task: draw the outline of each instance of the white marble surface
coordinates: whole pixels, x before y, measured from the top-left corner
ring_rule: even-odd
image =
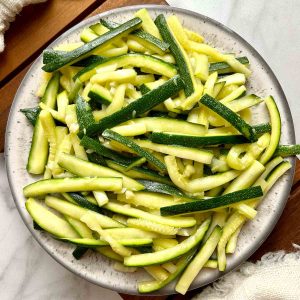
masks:
[[[82,279],[73,274],[60,265],[45,252],[37,243],[33,238],[21,219],[15,206],[11,195],[6,176],[4,161],[4,155],[0,153],[0,254],[0,300],[58,300],[62,299],[67,300],[92,300],[96,299],[107,300],[118,300],[122,299],[117,293],[97,286]]]
[[[274,71],[284,90],[290,104],[294,118],[298,144],[300,140],[300,130],[297,130],[300,124],[300,108],[298,96],[300,92],[299,76],[300,64],[300,17],[300,0],[289,0],[285,1],[279,0],[268,1],[254,0],[229,0],[225,1],[219,0],[168,0],[170,4],[196,11],[220,21],[237,32],[255,47],[262,55]],[[0,154],[0,234],[1,238],[0,249],[0,300],[23,299],[63,299],[67,300],[80,299],[121,299],[118,294],[101,288],[82,280],[65,269],[53,260],[34,240],[20,218],[14,204],[8,185],[5,173],[3,154]]]
[[[299,100],[300,90],[300,30],[300,0],[288,0],[284,1],[280,0],[265,1],[261,0],[184,0],[166,0],[170,5],[191,10],[202,14],[212,18],[226,25],[240,35],[246,40],[258,51],[271,67],[280,83],[284,91],[290,106],[295,126],[297,143],[300,143],[300,104]],[[198,31],[201,32],[201,27]]]

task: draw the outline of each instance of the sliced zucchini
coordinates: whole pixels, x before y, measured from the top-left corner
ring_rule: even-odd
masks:
[[[160,171],[165,171],[166,169],[165,165],[159,160],[155,157],[149,152],[143,149],[131,139],[121,135],[116,132],[112,131],[113,130],[106,129],[102,134],[103,137],[112,140],[117,141],[117,142],[122,144],[131,149],[137,154],[143,157],[150,163],[157,167]]]
[[[163,132],[153,132],[150,137],[150,140],[155,143],[171,145],[179,145],[184,146],[189,145],[189,147],[193,147],[206,146],[224,144],[239,144],[246,143],[248,140],[242,135],[230,135],[208,136],[186,135],[173,133]]]
[[[88,209],[99,213],[103,213],[103,209],[102,209],[97,205],[92,203],[85,198],[85,197],[78,193],[74,193],[72,192],[67,194],[73,199],[76,204],[80,206]]]
[[[53,179],[49,179],[37,181],[28,185],[23,188],[23,192],[25,197],[30,197],[41,196],[50,193],[62,193],[66,192],[87,191],[99,190],[114,191],[120,191],[122,188],[122,178],[112,177],[96,177],[92,178],[88,177],[84,177],[80,178],[73,178]]]
[[[60,217],[59,217],[47,209],[36,200],[32,198],[30,198],[26,201],[25,205],[28,212],[34,221],[44,230],[58,237],[63,238],[78,238],[78,234],[76,232],[67,221]]]
[[[141,254],[133,255],[124,259],[124,264],[127,266],[145,266],[163,263],[174,259],[188,252],[198,244],[202,239],[210,224],[210,219],[208,219],[202,223],[194,234],[179,244],[175,246],[158,252]]]
[[[91,77],[102,69],[111,66],[115,69],[120,68],[131,66],[138,68],[147,68],[156,74],[159,74],[170,78],[176,75],[177,71],[175,66],[160,59],[150,55],[135,53],[131,53],[122,55],[105,59],[99,59],[93,63],[88,65],[83,69],[78,72],[72,80],[79,78],[82,83],[90,79]]]
[[[261,164],[266,164],[271,158],[275,152],[280,140],[281,132],[281,120],[279,111],[275,101],[273,97],[271,96],[270,96],[265,99],[265,102],[267,106],[270,117],[271,125],[271,138],[270,142],[268,146],[262,155],[260,159]]]
[[[102,48],[111,43],[117,39],[119,39],[124,36],[138,28],[141,24],[142,21],[138,18],[134,18],[124,23],[118,27],[106,33],[74,50],[55,56],[57,58],[48,63],[43,66],[42,69],[47,72],[52,72],[68,64],[71,64],[87,56],[96,49]]]
[[[207,151],[194,148],[185,147],[159,144],[152,143],[151,141],[145,140],[135,140],[135,141],[140,147],[149,149],[155,151],[170,155],[171,155],[182,158],[197,161],[201,163],[208,164],[210,164],[213,157],[213,153]]]
[[[31,123],[34,127],[37,121],[38,117],[38,116],[41,110],[41,109],[38,105],[37,107],[21,109],[20,110],[26,117],[30,123]]]
[[[90,176],[117,177],[122,178],[123,182],[123,187],[132,190],[136,191],[144,189],[144,186],[133,179],[124,175],[121,173],[106,167],[94,164],[77,158],[71,155],[66,154],[62,154],[59,158],[58,164],[63,168],[74,174],[78,176]]]
[[[77,238],[64,238],[63,240],[79,246],[91,248],[96,247],[106,246],[110,244],[107,241],[99,239]],[[122,238],[124,239],[119,239],[118,242],[119,243],[123,246],[130,247],[135,247],[151,245],[153,241],[153,240],[149,238],[134,239],[130,239]]]
[[[38,117],[34,129],[31,146],[29,154],[26,168],[29,173],[38,175],[43,173],[44,171],[48,156],[48,143],[47,139],[44,134],[44,131],[40,121]],[[54,73],[47,86],[44,94],[41,100],[46,106],[53,109],[56,104],[56,99],[59,87],[59,80],[60,76],[59,73]]]
[[[148,132],[166,132],[193,135],[198,135],[203,136],[205,132],[205,130],[204,126],[197,124],[178,119],[169,118],[163,117],[146,117],[142,118],[139,118],[130,120],[136,124],[143,124],[145,125]]]
[[[260,186],[255,186],[257,187],[253,187],[241,190],[224,195],[204,200],[189,202],[181,204],[177,204],[172,206],[161,207],[160,210],[162,216],[169,216],[174,215],[185,214],[202,211],[213,210],[217,208],[226,207],[238,202],[262,196],[263,194],[262,190]]]
[[[76,99],[76,113],[77,119],[79,126],[80,131],[79,132],[79,136],[81,136],[85,134],[86,130],[89,126],[91,126],[96,123],[95,122],[90,105],[80,96],[78,94],[78,97]]]
[[[173,198],[169,195],[162,194],[156,193],[146,192],[142,191],[144,192],[137,192],[133,193],[131,192],[127,192],[124,194],[120,194],[117,196],[117,200],[121,202],[123,202],[134,205],[135,206],[142,206],[146,208],[156,210],[154,209],[159,209],[164,206],[167,206],[174,205],[175,202]]]
[[[152,170],[142,167],[135,167],[127,171],[128,164],[125,164],[110,160],[105,161],[109,167],[122,173],[129,176],[130,178],[137,179],[151,180],[151,182],[158,182],[166,184],[172,184],[172,183],[168,177],[163,176]]]
[[[64,215],[64,216],[67,221],[74,229],[79,235],[82,238],[86,238],[93,239],[92,231],[83,223],[82,222],[71,217],[66,215]]]
[[[192,249],[191,251],[182,256],[179,260],[176,265],[176,271],[170,274],[169,275],[165,280],[159,281],[146,282],[142,282],[138,284],[138,291],[141,293],[150,293],[158,290],[162,288],[167,285],[179,276],[183,272],[186,267],[191,261],[195,254],[196,250],[197,249]]]
[[[209,259],[213,253],[220,239],[222,232],[221,226],[216,226],[208,239],[199,251],[185,270],[181,277],[176,285],[175,289],[179,294],[185,295],[194,279],[199,273]]]
[[[104,146],[97,140],[91,138],[87,136],[84,136],[81,140],[81,144],[85,149],[89,149],[94,151],[98,154],[102,156],[106,157],[118,162],[128,164],[133,163],[134,159],[127,157],[123,156],[117,152],[110,149]]]
[[[113,127],[121,123],[129,120],[141,115],[178,92],[183,87],[183,83],[179,76],[175,76],[156,89],[154,89],[147,93],[124,108],[116,112],[109,116],[104,118],[97,124],[90,126],[87,131],[87,135],[94,135],[103,132],[105,129]]]
[[[219,75],[220,74],[224,74],[233,73],[234,71],[227,62],[214,62],[216,63],[211,63],[209,67],[209,72],[212,73],[217,71]],[[247,57],[238,57],[237,60],[244,65],[248,66],[249,65],[249,61]]]
[[[188,195],[183,192],[174,186],[169,184],[162,183],[145,180],[139,180],[139,182],[143,184],[145,188],[145,191],[156,193],[159,193],[173,196],[176,201],[178,198],[183,201],[187,201],[200,200],[197,198],[195,198]]]
[[[206,191],[229,182],[238,176],[240,172],[235,170],[231,170],[223,173],[212,175],[207,176],[190,180],[188,180],[179,172],[178,167],[175,156],[166,156],[165,161],[168,171],[170,177],[174,184],[185,191],[192,193],[196,193]]]
[[[46,196],[45,200],[45,204],[63,214],[73,218],[77,220],[80,220],[83,215],[86,214],[89,210],[85,208],[79,206],[52,196]],[[104,228],[119,228],[124,227],[122,224],[104,215],[95,212],[91,212],[95,215],[98,223]]]
[[[125,205],[121,205],[117,203],[109,202],[103,207],[108,210],[121,214],[136,218],[138,218],[155,222],[159,224],[172,226],[177,228],[184,227],[190,227],[194,226],[196,222],[194,218],[190,217],[181,217],[177,218],[171,217],[173,218],[164,217],[150,213],[145,212],[141,210],[135,208],[129,207]]]
[[[299,155],[300,153],[300,145],[298,144],[296,145],[278,145],[274,154],[272,155],[277,156],[285,157]]]
[[[135,16],[140,18],[142,21],[142,25],[141,25],[144,30],[145,31],[155,36],[156,38],[161,39],[161,36],[158,29],[152,19],[147,10],[147,9],[144,8],[139,10],[135,13]]]
[[[132,227],[141,229],[157,233],[163,235],[176,235],[178,231],[178,228],[177,228],[167,225],[160,224],[147,220],[133,218],[129,218],[127,221],[127,225],[130,227]]]
[[[91,100],[89,101],[93,101],[96,103],[108,105],[112,102],[112,97],[108,89],[96,83],[94,83],[91,87],[90,92],[89,90],[88,96]]]
[[[178,66],[178,71],[184,83],[184,90],[187,97],[191,95],[194,91],[194,81],[192,77],[192,70],[189,61],[189,59],[184,49],[180,45],[174,34],[167,23],[166,18],[162,14],[156,17],[155,23],[158,28],[160,33],[166,43],[167,42],[170,46],[170,50],[173,55]]]
[[[249,140],[253,142],[257,141],[256,133],[254,128],[252,127],[241,118],[235,113],[227,107],[218,101],[208,95],[205,95],[201,98],[200,102],[206,106],[219,115],[227,121]]]

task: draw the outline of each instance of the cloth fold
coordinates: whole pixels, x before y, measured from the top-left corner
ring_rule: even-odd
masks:
[[[261,259],[255,263],[246,262],[236,271],[229,273],[219,280],[203,290],[200,294],[196,295],[193,300],[252,300],[296,300],[300,299],[300,246],[294,245],[296,251],[291,253],[286,253],[283,251],[274,252],[265,254]]]
[[[1,53],[4,49],[4,32],[9,28],[9,24],[15,20],[15,16],[20,13],[20,12],[24,6],[26,6],[30,4],[34,4],[44,2],[48,0],[1,0],[0,3],[0,51]]]

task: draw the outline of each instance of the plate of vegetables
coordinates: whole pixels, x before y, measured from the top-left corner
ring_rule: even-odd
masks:
[[[258,53],[242,38],[221,24],[204,16],[185,10],[161,6],[150,5],[145,7],[135,6],[117,9],[89,18],[70,29],[45,49],[29,70],[18,90],[10,114],[6,136],[6,157],[8,178],[17,208],[26,225],[39,243],[51,256],[71,271],[96,284],[121,292],[132,294],[184,294],[189,290],[208,284],[245,261],[264,241],[275,225],[285,205],[291,187],[294,168],[293,156],[299,149],[295,142],[293,123],[286,98],[274,74]]]

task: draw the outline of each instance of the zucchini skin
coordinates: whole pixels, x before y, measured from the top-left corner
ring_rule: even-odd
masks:
[[[118,152],[114,151],[103,146],[98,140],[94,139],[91,138],[87,136],[83,136],[80,143],[86,150],[90,149],[94,151],[99,155],[111,159],[120,163],[126,164],[130,164],[134,162],[136,160],[133,158],[128,158],[119,154]]]
[[[106,33],[76,49],[65,54],[57,55],[54,60],[44,65],[42,69],[47,72],[52,72],[59,69],[64,66],[71,63],[89,53],[100,46],[106,45],[113,39],[119,36],[121,37],[126,33],[133,31],[139,27],[142,21],[138,18],[133,18],[116,28]]]
[[[158,168],[163,171],[167,170],[166,169],[165,165],[159,160],[149,152],[145,150],[134,142],[132,139],[128,138],[117,133],[109,129],[107,129],[103,132],[102,136],[108,139],[117,141],[118,142],[128,147],[134,151],[137,154],[145,158],[149,162],[153,164]]]
[[[104,214],[104,210],[102,209],[98,206],[90,202],[84,197],[78,193],[75,193],[71,192],[67,194],[80,206],[96,212]]]
[[[259,136],[265,133],[270,132],[271,132],[271,125],[268,123],[261,123],[263,124],[253,125],[253,127],[255,130],[257,136]]]
[[[179,145],[184,146],[189,145],[189,147],[208,146],[212,145],[227,144],[240,144],[247,143],[248,139],[241,135],[235,135],[213,136],[192,136],[175,134],[158,132],[153,132],[150,136],[150,140],[155,143],[173,145]]]
[[[186,96],[190,96],[194,91],[194,87],[187,63],[180,49],[180,47],[177,43],[175,39],[170,31],[164,15],[160,14],[155,20],[155,23],[164,41],[165,41],[170,45],[170,49],[172,53],[174,56],[176,63],[178,66],[178,70],[184,82],[184,88],[185,94]]]
[[[103,59],[101,58],[98,59],[94,58],[95,62],[89,64],[83,69],[78,72],[73,78],[74,82],[78,77],[80,79],[84,74],[89,72],[96,68],[97,67],[102,65],[103,64],[109,64],[118,63],[120,60],[128,58],[133,59],[144,58],[160,64],[162,64],[166,67],[170,69],[168,73],[168,74],[163,73],[162,75],[165,75],[176,74],[176,67],[172,64],[150,55],[137,53],[127,53],[129,54],[124,54],[122,55]],[[129,64],[125,63],[121,65],[123,66],[123,67],[128,65]],[[142,67],[139,65],[135,66],[138,67]]]
[[[148,293],[153,292],[162,288],[171,282],[183,273],[183,272],[187,266],[191,261],[195,255],[195,254],[197,250],[196,247],[189,252],[180,258],[180,259],[176,265],[176,267],[177,267],[175,272],[170,274],[165,280],[161,281],[155,281],[148,283],[143,283],[143,282],[138,285],[138,291],[141,293]]]
[[[242,118],[227,107],[212,97],[206,94],[201,98],[200,102],[204,105],[212,110],[223,118],[227,121],[246,137],[246,138],[252,142],[256,142],[257,140],[255,129],[243,120]]]
[[[170,216],[174,215],[190,213],[195,212],[209,210],[230,205],[237,202],[262,196],[263,194],[262,190],[260,186],[253,187],[241,190],[205,200],[201,200],[197,201],[180,204],[167,207],[162,207],[160,210],[162,216]]]
[[[101,63],[107,60],[107,58],[99,55],[92,55],[90,56],[72,64],[72,66],[82,67],[86,67],[92,64]]]
[[[276,148],[274,155],[272,156],[279,156],[286,157],[290,156],[299,155],[300,153],[300,145],[298,144],[294,145],[278,145],[277,150]]]
[[[72,253],[73,257],[77,260],[80,260],[89,249],[89,248],[77,246],[73,252]]]
[[[80,131],[79,132],[78,136],[83,136],[84,133],[88,127],[94,124],[95,124],[95,122],[90,105],[80,96],[78,95],[77,99],[76,100],[76,113]]]
[[[108,160],[106,163],[111,169],[114,169],[134,179],[138,179],[137,181],[141,182],[141,181],[145,180],[145,181],[153,183],[158,182],[163,183],[168,185],[172,185],[172,184],[171,180],[167,177],[163,176],[152,170],[144,167],[133,167],[130,171],[126,171],[127,166],[128,168],[128,164],[125,164],[120,162]]]
[[[147,180],[138,180],[140,183],[144,185],[145,189],[144,191],[159,193],[173,196],[183,198],[188,200],[197,201],[200,199],[189,196],[174,186],[173,185],[156,182],[151,181]]]
[[[216,71],[219,73],[217,74],[228,74],[233,72],[232,68],[231,68],[227,62],[214,62],[216,63],[211,63],[209,67],[209,72],[212,73]],[[248,65],[249,63],[249,62],[248,58],[244,56],[245,57],[240,57],[236,58],[239,62],[245,65]]]
[[[34,127],[38,118],[39,112],[40,114],[41,108],[39,107],[32,107],[34,108],[30,108],[20,109],[20,110],[26,117],[30,123],[31,123]]]
[[[150,91],[141,97],[124,108],[102,119],[98,124],[94,124],[88,127],[86,132],[88,136],[92,136],[103,132],[105,129],[113,127],[119,124],[139,116],[148,111],[157,105],[161,103],[178,92],[182,89],[184,85],[182,79],[177,75],[170,79],[162,85],[157,88]]]

